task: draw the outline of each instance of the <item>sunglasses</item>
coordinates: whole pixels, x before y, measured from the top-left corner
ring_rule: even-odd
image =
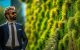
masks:
[[[10,13],[13,15],[17,13],[15,12]]]

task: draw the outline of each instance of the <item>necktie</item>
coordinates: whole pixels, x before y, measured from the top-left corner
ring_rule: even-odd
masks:
[[[13,23],[11,23],[11,27],[12,35],[12,47],[15,47],[15,35]]]

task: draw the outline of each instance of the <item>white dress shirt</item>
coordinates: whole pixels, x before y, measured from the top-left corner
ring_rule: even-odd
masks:
[[[9,38],[6,44],[6,46],[11,47],[12,47],[12,35],[11,31],[12,33],[11,27],[11,23],[13,23],[15,35],[15,47],[18,46],[19,46],[19,41],[18,40],[17,33],[16,24],[15,26],[16,22],[11,22],[7,21],[9,30]]]

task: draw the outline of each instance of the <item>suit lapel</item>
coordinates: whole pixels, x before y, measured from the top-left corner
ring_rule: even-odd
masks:
[[[4,32],[8,35],[9,35],[9,29],[8,24],[9,23],[5,24],[4,28]]]
[[[9,37],[9,30],[8,23],[6,23],[3,28],[4,30],[4,43],[5,45]]]
[[[18,32],[19,27],[17,23],[14,25],[16,26],[17,36],[19,39],[19,30]]]

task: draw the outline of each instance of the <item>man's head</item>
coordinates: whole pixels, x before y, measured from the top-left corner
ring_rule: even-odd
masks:
[[[16,16],[15,7],[13,6],[9,6],[11,7],[6,8],[5,12],[5,16],[8,21],[12,21],[16,20]]]

